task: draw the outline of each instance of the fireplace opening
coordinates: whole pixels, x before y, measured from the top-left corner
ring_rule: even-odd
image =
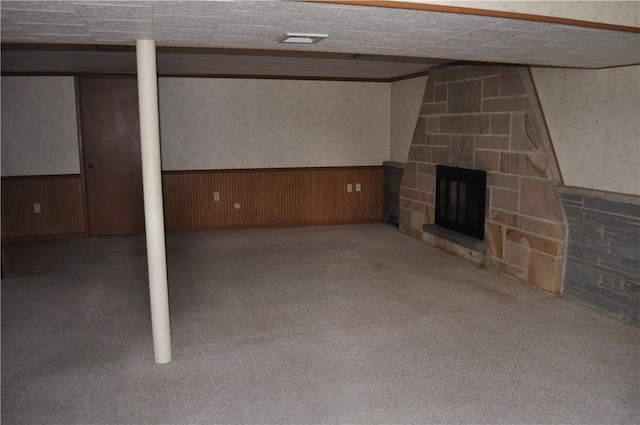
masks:
[[[436,187],[435,220],[436,225],[473,238],[484,241],[485,200],[486,186],[486,171],[446,166],[436,165]]]

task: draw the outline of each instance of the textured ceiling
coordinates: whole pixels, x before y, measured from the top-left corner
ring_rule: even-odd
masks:
[[[176,51],[159,56],[159,71],[163,73],[335,76],[350,77],[391,78],[427,70],[430,66],[448,61],[475,61],[587,68],[600,68],[640,63],[640,34],[634,33],[486,16],[376,7],[281,1],[99,1],[4,1],[0,2],[2,42],[73,45],[134,45],[136,39],[151,38],[160,46],[235,49],[233,56],[213,51],[208,54]],[[4,48],[2,60],[2,71],[54,71],[105,72],[125,72],[133,66],[132,53],[112,52],[100,54],[84,49],[39,50],[33,49],[24,51]],[[277,42],[287,32],[329,33],[329,38],[315,45],[286,45]],[[302,52],[345,54],[329,58],[320,56],[303,57]],[[381,60],[368,55],[403,57],[412,59]],[[347,53],[365,55],[356,60]],[[263,51],[278,51],[273,55],[264,55]]]

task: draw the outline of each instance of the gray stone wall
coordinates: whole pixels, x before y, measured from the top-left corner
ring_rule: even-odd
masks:
[[[563,292],[564,296],[605,311],[617,317],[640,324],[640,205],[635,205],[598,199],[572,194],[560,194],[569,226],[569,233]]]
[[[384,222],[399,227],[399,199],[400,187],[404,169],[404,164],[392,162],[383,162],[384,180]]]

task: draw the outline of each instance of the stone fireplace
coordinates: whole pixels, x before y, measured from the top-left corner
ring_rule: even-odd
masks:
[[[528,67],[465,65],[434,70],[430,73],[424,95],[423,102],[406,163],[400,191],[400,230],[407,234],[458,255],[501,271],[519,280],[552,293],[559,293],[562,285],[566,236],[566,225],[560,200],[553,187],[562,182]],[[436,170],[437,165],[470,168],[486,171],[486,181],[484,245],[470,248],[440,234],[425,231],[435,222]]]

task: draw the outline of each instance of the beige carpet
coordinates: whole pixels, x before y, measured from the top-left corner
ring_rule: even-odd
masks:
[[[174,361],[160,366],[153,362],[144,237],[72,239],[47,273],[2,280],[2,424],[414,424],[640,424],[640,329],[559,297],[549,296],[410,238],[387,225],[362,225],[169,234],[167,244]]]
[[[2,265],[3,276],[14,277],[45,273],[50,269],[68,242],[67,240],[49,240],[45,241],[15,241],[3,242],[1,247]]]

